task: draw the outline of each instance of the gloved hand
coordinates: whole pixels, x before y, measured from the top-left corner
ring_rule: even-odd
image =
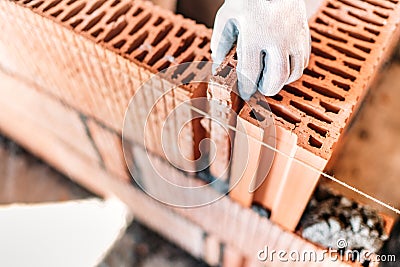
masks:
[[[243,99],[248,100],[258,89],[263,95],[270,96],[276,95],[284,85],[295,81],[300,78],[304,70],[308,65],[311,48],[311,42],[304,0],[226,0],[217,14],[211,42],[212,58],[216,66],[220,65],[237,40],[237,45],[238,67],[237,65],[239,92]]]

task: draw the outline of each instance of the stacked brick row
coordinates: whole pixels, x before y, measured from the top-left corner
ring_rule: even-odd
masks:
[[[251,210],[242,208],[228,198],[199,209],[187,210],[168,207],[151,198],[136,187],[127,186],[127,181],[119,179],[113,168],[107,169],[109,159],[101,158],[107,147],[103,142],[96,142],[98,136],[108,136],[115,133],[100,123],[90,118],[81,119],[83,115],[52,96],[43,94],[37,86],[10,73],[6,74],[1,70],[0,75],[2,83],[0,90],[0,101],[3,110],[0,114],[0,131],[13,138],[36,155],[63,172],[80,184],[104,197],[116,196],[122,199],[131,209],[135,218],[186,250],[194,256],[207,262],[210,266],[241,267],[259,266],[256,261],[258,251],[268,245],[270,249],[298,249],[298,251],[315,251],[321,256],[323,251],[290,232],[285,232],[280,228]],[[159,161],[161,168],[183,182],[189,179],[165,162]],[[315,266],[347,266],[342,262],[320,262]],[[108,150],[109,156],[121,155],[122,151],[115,146],[114,151]],[[151,166],[139,165],[140,170],[150,170]],[[215,224],[215,217],[220,218],[220,224]],[[197,179],[188,178],[199,184]],[[213,195],[213,189],[208,192]],[[248,260],[243,259],[244,254]]]
[[[5,105],[13,113],[23,116],[25,125],[18,125],[6,116],[0,116],[2,129],[55,166],[94,190],[107,195],[113,194],[114,182],[106,178],[88,181],[80,170],[93,170],[100,177],[105,176],[88,162],[98,162],[112,174],[126,180],[120,141],[124,116],[129,101],[141,85],[159,71],[167,67],[194,60],[210,60],[209,43],[210,31],[202,26],[167,12],[141,0],[55,1],[0,1],[0,26],[4,32],[0,40],[0,66],[31,82],[40,93],[51,95],[81,114],[80,118],[85,124],[84,131],[90,132],[90,142],[96,149],[75,144],[72,139],[67,146],[54,142],[54,148],[45,142],[47,137],[52,140],[51,128],[63,129],[59,122],[51,123],[46,114],[41,122],[50,122],[47,128],[34,125],[24,109],[16,110],[12,104]],[[243,180],[230,195],[246,207],[255,201],[272,211],[271,219],[288,229],[293,230],[319,177],[318,171],[324,168],[348,123],[383,61],[390,51],[398,32],[396,28],[398,21],[399,3],[394,1],[349,1],[329,0],[312,21],[313,53],[310,66],[301,80],[288,86],[276,97],[267,99],[258,95],[251,100],[254,108],[242,107],[234,92],[234,73],[224,71],[226,66],[236,66],[233,52],[215,79],[222,87],[189,86],[183,85],[175,88],[159,102],[163,105],[154,109],[157,115],[150,120],[150,134],[146,136],[137,135],[132,142],[140,144],[145,138],[151,152],[163,158],[159,131],[169,112],[183,102],[201,96],[207,96],[222,104],[209,106],[211,114],[219,116],[229,109],[239,112],[240,130],[248,135],[222,131],[212,123],[203,122],[212,137],[224,150],[210,169],[215,176],[225,175],[224,179],[238,175],[234,165],[243,157],[240,144],[249,144],[250,155],[254,156],[245,170],[239,170]],[[250,257],[267,243],[303,247],[311,246],[293,234],[284,232],[267,220],[225,198],[207,208],[188,211],[174,210],[175,213],[198,225],[210,234],[210,246],[215,247],[212,236]],[[269,128],[254,117],[255,112],[264,117],[272,116],[276,124],[276,147],[286,155],[276,155],[265,183],[252,195],[248,194],[246,183],[264,171],[262,162],[271,155],[271,151],[260,143],[268,138]],[[156,99],[153,93],[168,88],[173,84],[191,80],[203,71],[200,65],[194,73],[192,68],[180,70],[174,79],[156,79],[139,93],[144,106],[152,105]],[[197,157],[197,144],[207,135],[200,126],[200,120],[195,120],[182,131],[183,155],[193,159]],[[79,152],[66,163],[49,156],[55,147],[58,152],[71,146]],[[158,161],[167,173],[184,181],[184,175],[162,161]],[[144,118],[140,107],[136,116],[138,129],[143,128]],[[142,213],[139,217],[160,231],[166,231],[148,219]],[[42,129],[34,137],[29,136],[29,126]],[[188,108],[179,120],[191,120],[192,114]],[[226,124],[235,125],[236,120],[221,115]],[[170,138],[174,138],[179,130],[170,125]],[[131,188],[117,190],[119,194],[126,196],[126,191],[133,192]],[[186,248],[198,257],[199,248]],[[92,160],[81,156],[83,148]],[[216,218],[223,218],[221,225],[215,225]],[[236,142],[232,150],[228,137]],[[12,102],[22,103],[14,94]],[[233,159],[232,170],[229,164],[231,151]],[[42,116],[40,110],[34,110],[32,114]],[[80,125],[76,132],[83,134]],[[249,247],[247,239],[254,241]]]
[[[210,56],[209,47],[210,30],[205,27],[161,9],[145,1],[82,1],[40,1],[2,1],[2,26],[4,35],[9,36],[1,44],[6,52],[2,61],[7,67],[36,82],[44,90],[121,134],[125,113],[131,98],[137,92],[141,85],[160,70],[186,62],[208,60]],[[160,101],[155,111],[157,115],[150,125],[150,135],[146,136],[149,150],[158,155],[165,156],[160,141],[160,133],[167,115],[182,102],[201,96],[206,97],[206,87],[199,85],[173,87],[171,84],[186,82],[205,70],[199,67],[183,69],[174,75],[173,81],[165,79],[156,79],[139,93],[143,105],[150,107],[156,102],[153,92],[162,92],[171,87],[171,92]],[[192,161],[200,154],[195,148],[205,134],[198,120],[194,120],[182,129],[182,154]],[[178,125],[191,120],[192,113],[187,110],[174,123]],[[146,119],[144,114],[139,114],[138,124],[142,129]],[[139,130],[133,141],[139,143],[143,140]],[[187,169],[194,169],[194,166],[178,166]],[[173,139],[179,129],[171,133]],[[189,161],[185,165],[195,164]],[[172,155],[179,159],[180,155]]]

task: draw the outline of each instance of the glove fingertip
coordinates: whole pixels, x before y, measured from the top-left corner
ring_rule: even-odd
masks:
[[[284,85],[285,84],[276,84],[272,85],[268,83],[262,82],[259,84],[261,85],[259,89],[260,93],[261,93],[265,96],[270,97],[274,96],[280,92]]]
[[[214,62],[212,64],[212,74],[215,76],[217,73],[218,68],[220,67],[222,63],[218,63]]]
[[[239,79],[238,82],[238,88],[240,96],[243,100],[248,101],[251,97],[257,90],[257,86],[251,82],[249,81],[241,81],[241,79]]]

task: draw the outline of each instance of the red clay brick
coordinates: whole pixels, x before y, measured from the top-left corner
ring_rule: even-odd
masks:
[[[62,1],[55,4],[49,2],[33,0],[28,2],[24,1],[8,1],[3,3],[2,14],[6,35],[12,36],[15,41],[5,40],[7,53],[17,58],[14,68],[31,80],[35,80],[43,89],[58,97],[78,110],[97,119],[117,132],[121,132],[125,111],[131,98],[143,82],[164,68],[193,60],[210,60],[209,44],[211,31],[204,26],[161,9],[146,1],[118,1],[92,2],[81,0],[72,2]],[[185,156],[192,160],[199,156],[197,148],[198,142],[203,139],[205,133],[197,119],[187,126],[182,140]],[[154,117],[149,137],[150,150],[159,155],[163,155],[160,138],[157,134],[162,126],[163,117]],[[206,88],[202,86],[181,86],[182,98],[175,98],[175,106],[181,101],[189,100],[194,97],[206,96]],[[176,77],[173,82],[179,82],[192,75],[196,75],[204,70],[195,70],[191,67]],[[192,114],[188,112],[181,119],[186,121],[191,119]],[[150,90],[162,90],[162,82]],[[150,96],[145,103],[155,101]],[[36,17],[30,10],[41,15]],[[83,85],[86,90],[81,90]]]
[[[297,136],[297,143],[296,158],[308,165],[313,166],[320,171],[324,170],[327,161],[335,156],[339,150],[344,131],[361,103],[366,93],[375,79],[379,69],[391,53],[399,35],[398,25],[400,18],[396,15],[400,10],[400,5],[396,2],[385,2],[385,8],[370,2],[355,3],[350,5],[338,0],[324,2],[319,11],[310,22],[313,48],[309,66],[300,80],[284,87],[282,91],[276,96],[267,98],[257,93],[250,101],[258,112],[269,114],[268,110],[262,108],[269,105],[276,125]],[[319,173],[297,165],[289,168],[289,176],[281,175],[275,179],[281,179],[281,195],[274,197],[276,193],[265,195],[261,193],[254,199],[269,209],[272,202],[272,220],[279,223],[288,229],[294,229],[319,177]],[[296,186],[295,179],[299,181],[308,181],[301,189],[294,193]],[[254,167],[252,172],[246,172],[244,179],[255,176],[258,168]],[[288,218],[287,214],[292,214],[282,207],[291,208],[297,212],[292,213],[293,218]],[[235,66],[235,58],[228,58],[225,63]],[[233,157],[243,155],[243,151],[234,149]],[[260,161],[260,156],[257,152],[253,159],[254,163]],[[243,119],[250,121],[245,111]],[[271,196],[274,201],[264,201]],[[247,196],[245,202],[242,198],[242,203],[249,203]],[[295,184],[286,188],[284,184]],[[233,191],[235,199],[240,199]],[[259,124],[253,121],[254,126]],[[299,177],[299,173],[305,174]]]
[[[115,175],[126,182],[130,180],[130,176],[127,167],[123,153],[122,138],[114,132],[100,125],[96,122],[90,119],[86,121],[88,129],[95,145],[98,151],[105,166],[104,166],[111,174]]]

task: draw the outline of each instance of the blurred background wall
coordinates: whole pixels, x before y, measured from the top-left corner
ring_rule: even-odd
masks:
[[[204,24],[211,28],[213,24],[216,13],[222,4],[224,0],[202,0],[198,1],[188,0],[152,0],[152,2],[162,7],[181,14],[187,17],[195,20],[199,23]]]
[[[198,1],[182,0],[178,0],[177,7],[177,12],[185,16],[193,19],[200,23],[207,25],[208,27],[212,27],[216,13],[223,2],[223,0],[202,0]],[[163,1],[159,0],[157,1]]]

